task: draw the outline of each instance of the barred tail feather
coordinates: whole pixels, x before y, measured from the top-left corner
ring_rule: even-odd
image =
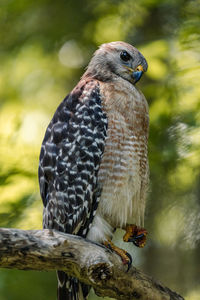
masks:
[[[65,272],[61,271],[57,271],[58,286],[57,293],[57,299],[60,300],[86,300],[90,290],[90,287],[86,285],[79,282],[78,279],[68,276]]]

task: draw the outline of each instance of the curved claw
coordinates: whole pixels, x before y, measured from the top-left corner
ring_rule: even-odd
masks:
[[[145,245],[146,241],[147,231],[143,228],[138,227],[135,225],[128,225],[126,228],[126,232],[123,238],[125,242],[133,242],[134,245],[138,247],[143,248]]]
[[[141,235],[135,236],[133,237],[128,239],[128,242],[133,242],[134,245],[139,247],[141,246],[139,246],[140,242],[139,240],[144,238],[146,236],[143,234],[139,234]]]
[[[133,242],[134,245],[138,247],[143,248],[145,246],[146,240],[146,234],[141,234],[139,235],[134,237],[130,239],[130,242]]]
[[[129,262],[127,264],[128,267],[126,272],[128,272],[132,264],[132,256],[127,252],[126,254],[129,259]]]
[[[104,242],[104,246],[109,249],[113,251],[118,255],[119,255],[121,259],[123,264],[128,266],[127,271],[128,272],[132,264],[132,258],[130,254],[126,251],[120,248],[119,248],[113,244],[110,240],[108,240]]]
[[[133,240],[136,240],[141,238],[145,236],[143,232],[142,234],[138,235],[133,238]]]

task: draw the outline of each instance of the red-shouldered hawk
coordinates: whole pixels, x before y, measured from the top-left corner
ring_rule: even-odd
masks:
[[[141,53],[134,47],[124,42],[112,42],[103,45],[96,51],[79,83],[58,107],[46,131],[41,150],[39,169],[39,183],[44,206],[43,219],[44,228],[56,229],[60,231],[81,236],[103,244],[112,249],[120,255],[124,264],[130,265],[131,257],[127,252],[114,246],[111,241],[115,228],[125,229],[124,241],[133,242],[136,246],[143,247],[145,243],[146,230],[142,228],[144,222],[145,200],[148,182],[148,164],[147,151],[149,118],[148,113],[148,107],[145,97],[134,85],[147,69],[147,62]],[[58,271],[58,300],[74,299],[85,299],[90,288],[79,283],[77,279],[69,277],[62,271]]]

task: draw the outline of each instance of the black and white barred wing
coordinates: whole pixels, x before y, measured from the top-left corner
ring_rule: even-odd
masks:
[[[64,100],[60,105],[47,129],[43,142],[40,156],[39,175],[40,190],[44,205],[43,222],[44,228],[53,228],[65,232],[79,234],[85,236],[87,232],[98,204],[100,189],[97,179],[98,172],[104,148],[107,126],[107,119],[105,114],[102,109],[98,85],[92,81],[77,88],[68,96]]]

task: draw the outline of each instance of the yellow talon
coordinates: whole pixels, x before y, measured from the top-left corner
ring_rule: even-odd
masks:
[[[147,233],[146,229],[139,227],[135,226],[137,225],[127,225],[126,230],[126,232],[123,238],[124,242],[133,242],[135,246],[142,248],[144,247],[146,243],[146,239]]]
[[[126,251],[116,246],[109,240],[108,240],[104,242],[104,245],[109,249],[113,251],[118,255],[119,255],[124,265],[128,265],[128,267],[127,271],[129,270],[132,263],[132,258],[130,254]]]

